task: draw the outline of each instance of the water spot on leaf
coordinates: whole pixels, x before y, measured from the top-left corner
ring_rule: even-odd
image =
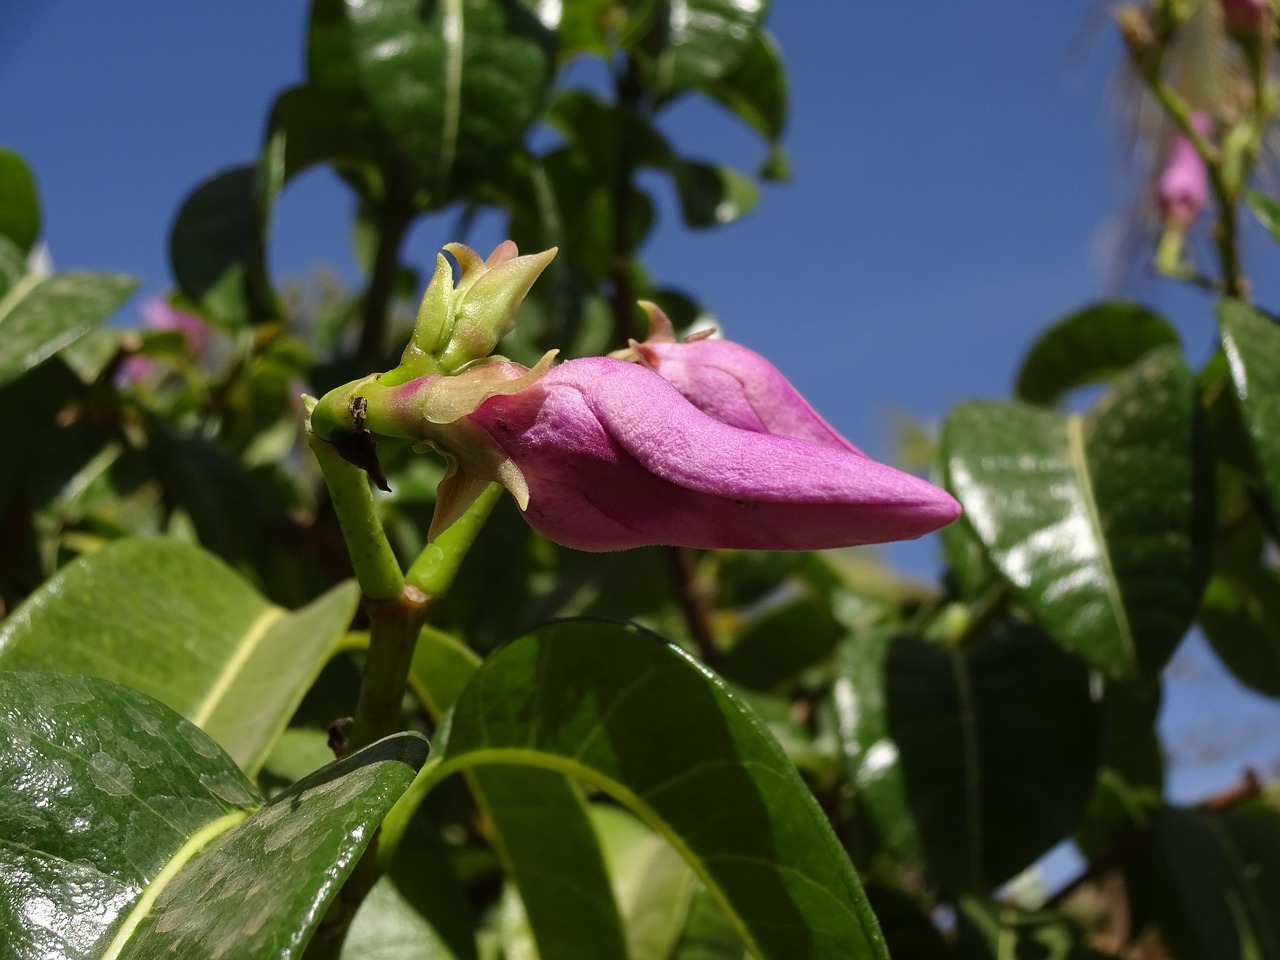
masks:
[[[89,773],[94,785],[101,791],[113,796],[123,796],[132,792],[134,781],[132,770],[124,763],[102,751],[97,751],[90,759]]]

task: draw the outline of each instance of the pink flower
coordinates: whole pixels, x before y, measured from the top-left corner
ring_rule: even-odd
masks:
[[[188,352],[198,359],[204,355],[209,345],[210,333],[207,324],[198,317],[174,308],[165,298],[155,297],[144,303],[140,311],[143,321],[143,329],[153,331],[176,330],[182,333]],[[123,386],[144,379],[155,369],[154,363],[149,357],[133,354],[124,359],[115,375],[116,385]]]
[[[313,428],[321,438],[340,442],[351,430],[343,410],[362,409],[362,425],[375,433],[428,441],[455,462],[440,488],[432,537],[453,521],[487,483],[498,479],[514,495],[530,525],[553,541],[582,550],[604,551],[656,544],[739,549],[823,549],[919,537],[952,522],[961,510],[954,499],[928,482],[875,461],[829,436],[811,439],[738,426],[701,411],[667,381],[643,366],[612,358],[584,358],[543,371],[498,361],[452,376],[428,376],[386,387],[371,378],[325,398],[312,413]]]
[[[754,432],[792,437],[861,454],[860,450],[831,427],[810,405],[777,368],[764,357],[742,345],[722,339],[693,338],[677,343],[669,318],[653,303],[641,302],[650,320],[650,337],[643,343],[631,342],[631,349],[614,355],[626,359],[637,359],[663,377],[697,408],[725,424]]]
[[[1162,217],[1167,224],[1185,231],[1206,204],[1208,197],[1207,177],[1205,165],[1188,136],[1180,135],[1175,141],[1164,169],[1157,183],[1156,195]],[[1208,135],[1209,121],[1203,113],[1197,112],[1192,116],[1192,125],[1201,136]]]

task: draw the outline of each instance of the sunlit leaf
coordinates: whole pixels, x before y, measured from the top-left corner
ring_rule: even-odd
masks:
[[[0,754],[0,870],[0,940],[11,956],[133,960],[173,956],[217,956],[232,960],[297,959],[383,816],[426,758],[426,741],[410,733],[387,739],[323,770],[266,805],[228,757],[200,731],[154,700],[101,678],[25,671],[0,673],[0,728],[9,747]]]
[[[256,772],[354,614],[359,592],[350,581],[293,614],[269,603],[236,573],[197,547],[159,538],[122,540],[66,566],[0,625],[0,666],[7,670],[51,668],[104,677],[134,687],[176,710],[212,736],[245,770]]]
[[[1207,459],[1201,443],[1195,384],[1178,352],[1167,348],[1153,351],[1121,378],[1086,416],[1065,415],[1017,403],[970,402],[953,409],[943,431],[943,448],[949,487],[965,509],[965,520],[980,538],[992,562],[1019,600],[1058,641],[1096,665],[1119,674],[1153,675],[1164,665],[1193,618],[1205,578],[1212,504]]]

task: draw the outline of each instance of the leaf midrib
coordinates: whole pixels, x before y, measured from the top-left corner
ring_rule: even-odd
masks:
[[[1137,663],[1135,645],[1106,538],[1103,532],[1085,447],[1083,416],[1070,415],[1067,420],[1067,433],[1070,462],[1080,491],[1086,517],[1096,545],[1098,563],[1102,570],[1106,594],[1122,645],[1122,652],[1129,666],[1135,667]]]

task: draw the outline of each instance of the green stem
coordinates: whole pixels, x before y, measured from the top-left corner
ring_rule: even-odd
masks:
[[[387,599],[365,598],[364,607],[370,622],[369,645],[353,723],[347,747],[348,752],[357,750],[397,731],[401,726],[401,709],[415,646],[432,600],[411,584],[405,584],[398,596]]]
[[[374,507],[368,476],[365,471],[343,459],[331,444],[315,436],[308,427],[308,442],[320,466],[350,556],[357,581],[364,596],[373,601],[389,600],[400,596],[404,585],[404,578]]]
[[[437,598],[446,593],[467,553],[489,515],[502,495],[503,489],[501,485],[494,483],[489,485],[465,513],[432,542],[427,544],[418,558],[414,561],[405,577],[408,583],[430,597]]]

